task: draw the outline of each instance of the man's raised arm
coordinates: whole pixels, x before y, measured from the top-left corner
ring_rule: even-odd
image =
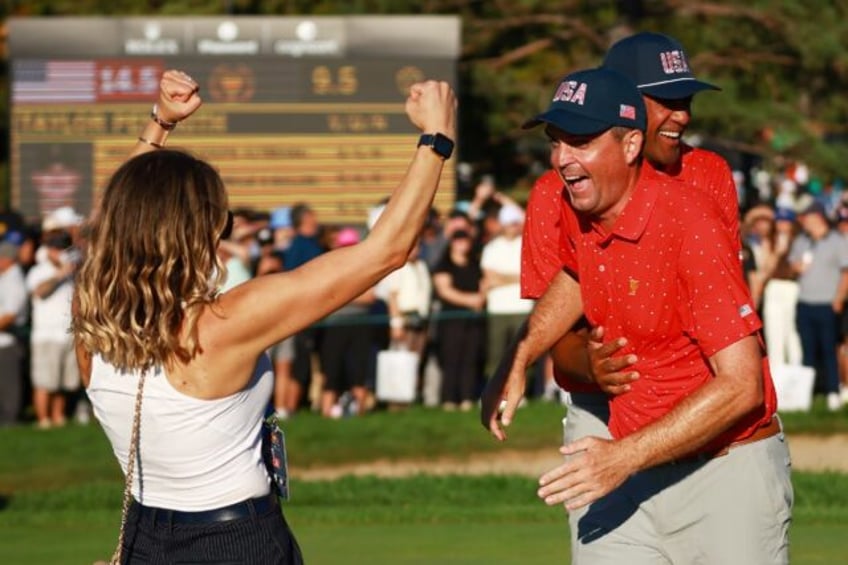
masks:
[[[502,441],[506,439],[505,429],[511,422],[516,409],[524,394],[526,382],[526,368],[545,352],[574,325],[582,314],[582,298],[579,285],[573,278],[564,272],[559,272],[554,278],[545,293],[536,304],[527,321],[518,332],[514,341],[505,352],[497,369],[485,388],[481,400],[481,423],[498,439]]]

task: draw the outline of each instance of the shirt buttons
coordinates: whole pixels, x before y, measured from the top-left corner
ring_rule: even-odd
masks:
[[[600,264],[598,268],[600,272],[604,272],[605,270],[605,266],[602,264],[601,266]]]

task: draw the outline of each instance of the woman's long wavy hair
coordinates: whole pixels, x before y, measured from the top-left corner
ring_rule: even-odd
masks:
[[[228,204],[225,188],[219,174],[206,163],[182,151],[168,149],[151,152],[134,157],[121,166],[110,179],[98,210],[92,216],[86,253],[76,283],[77,308],[72,327],[77,340],[87,352],[99,354],[110,364],[123,369],[145,370],[154,366],[192,358],[199,349],[196,326],[203,305],[212,302],[225,272],[216,252],[218,242],[227,222]]]

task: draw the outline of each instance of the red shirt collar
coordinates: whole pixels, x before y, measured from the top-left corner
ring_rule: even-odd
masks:
[[[585,232],[589,230],[594,232],[597,244],[605,245],[614,237],[635,242],[642,236],[655,206],[658,192],[654,181],[659,180],[660,173],[644,162],[640,171],[640,175],[627,203],[610,231],[606,231],[600,224],[580,216],[581,231]]]
[[[680,182],[684,182],[682,173],[685,165],[684,163],[692,152],[693,148],[685,144],[681,144],[681,151],[680,158],[671,172],[667,172],[656,168],[646,159],[643,159],[643,164],[642,168],[646,178],[652,178],[664,180],[672,180]]]

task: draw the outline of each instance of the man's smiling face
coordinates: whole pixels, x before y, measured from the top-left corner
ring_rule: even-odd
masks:
[[[645,95],[643,99],[645,103],[647,112],[647,128],[645,141],[644,156],[655,168],[667,172],[677,166],[681,157],[681,146],[682,138],[691,118],[691,97],[680,99],[665,99],[655,98]]]

